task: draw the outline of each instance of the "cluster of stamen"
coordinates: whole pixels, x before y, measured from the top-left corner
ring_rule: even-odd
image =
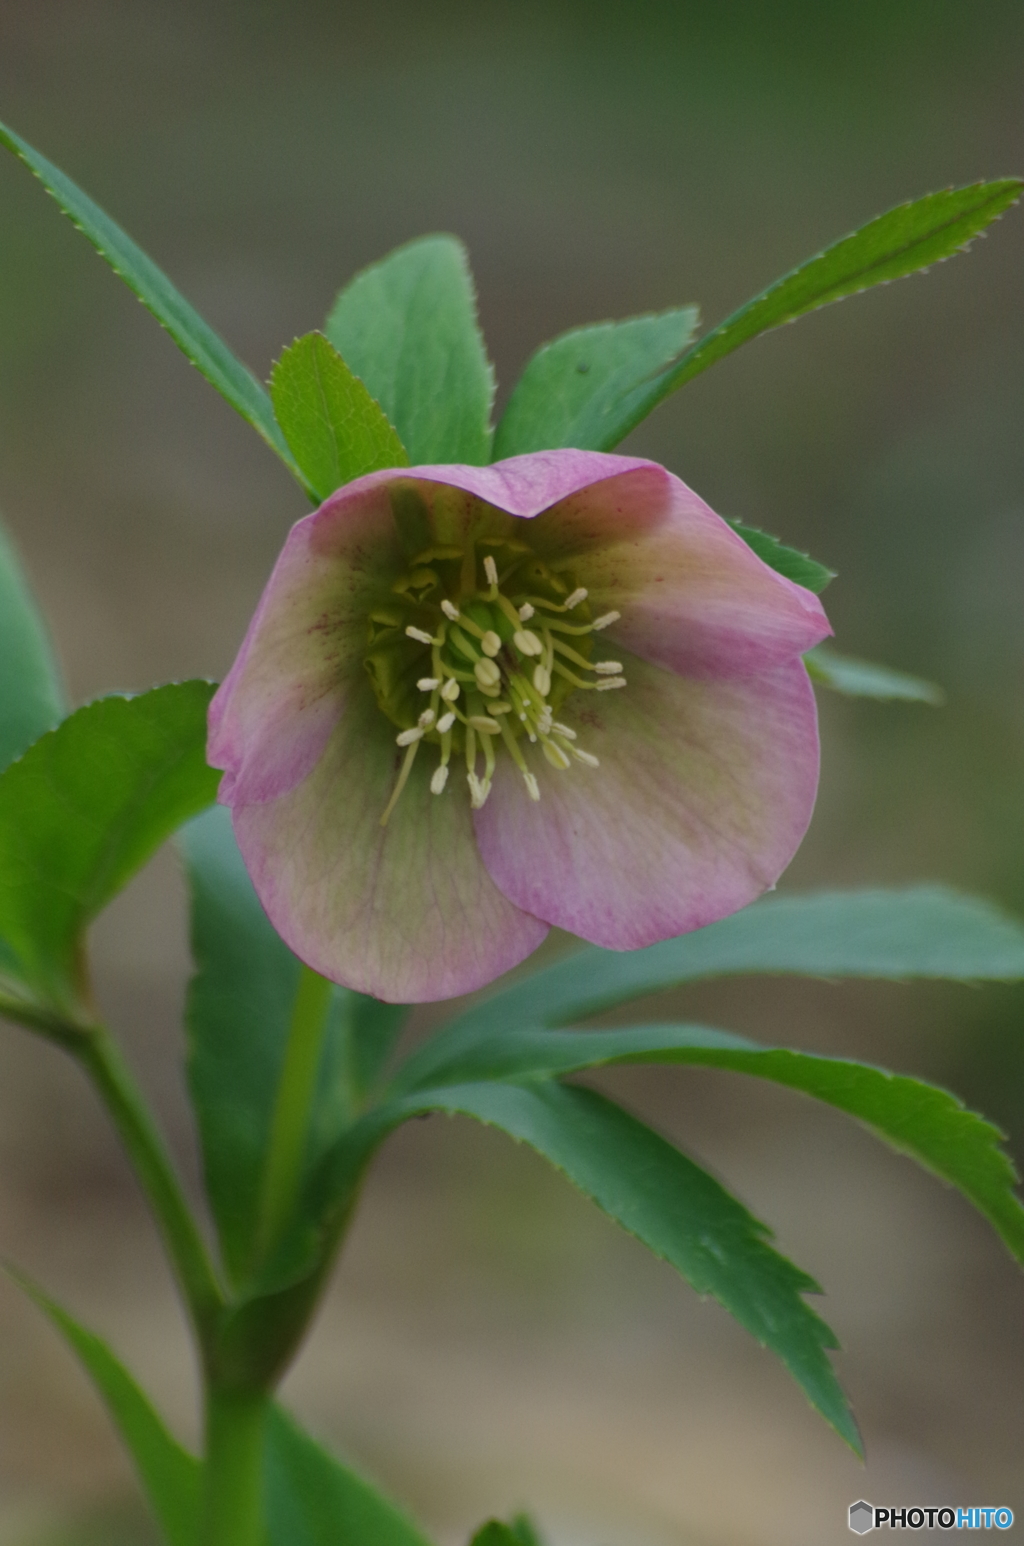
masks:
[[[540,800],[538,780],[528,766],[522,741],[539,746],[548,763],[563,772],[576,762],[597,768],[599,759],[578,745],[576,731],[554,716],[559,705],[575,690],[606,692],[626,686],[620,661],[589,659],[593,636],[620,618],[615,610],[588,621],[587,590],[581,585],[569,590],[560,577],[544,569],[544,585],[529,586],[530,575],[520,573],[527,550],[519,544],[490,544],[503,550],[503,574],[493,553],[483,556],[481,585],[473,543],[464,551],[436,548],[421,554],[394,590],[416,611],[417,622],[404,622],[386,608],[371,617],[371,630],[386,626],[394,651],[398,627],[416,650],[416,692],[423,706],[412,725],[408,697],[401,699],[405,724],[395,741],[406,752],[394,789],[380,820],[385,826],[400,797],[422,743],[429,742],[439,747],[439,759],[430,781],[431,793],[440,796],[448,781],[454,756],[462,754],[472,807],[481,808],[490,794],[498,749],[504,746],[519,771],[531,799]],[[399,718],[380,688],[372,649],[366,660],[385,711]],[[458,580],[445,595],[440,571],[458,558]],[[434,613],[432,624],[423,616],[428,609]]]

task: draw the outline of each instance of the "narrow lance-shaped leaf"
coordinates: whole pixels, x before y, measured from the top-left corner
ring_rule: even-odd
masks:
[[[65,1338],[94,1383],[131,1457],[156,1518],[170,1546],[199,1546],[202,1465],[172,1437],[146,1395],[103,1340],[86,1329],[21,1273],[10,1273]]]
[[[922,702],[937,706],[944,702],[944,692],[937,685],[887,667],[842,655],[828,648],[818,646],[803,657],[811,679],[820,685],[848,696],[861,696],[883,701],[894,700]]]
[[[991,904],[941,887],[924,886],[901,890],[868,890],[767,898],[711,926],[641,950],[621,953],[589,947],[512,985],[459,1016],[409,1059],[410,1077],[429,1079],[437,1062],[484,1032],[568,1023],[646,994],[707,977],[755,973],[904,980],[917,977],[962,981],[1024,979],[1024,926]]]
[[[0,527],[0,770],[23,753],[38,737],[55,726],[66,714],[66,704],[51,643],[9,538]]]
[[[542,346],[530,359],[512,393],[495,435],[494,460],[543,449],[563,447],[590,449],[604,446],[612,434],[618,438],[618,425],[632,396],[644,390],[652,377],[678,358],[694,335],[699,321],[698,307],[688,306],[666,312],[577,328]]]
[[[618,412],[607,417],[605,439],[589,448],[610,450],[672,392],[748,340],[819,307],[879,284],[903,277],[963,250],[971,241],[1020,197],[1024,183],[1013,177],[934,193],[888,211],[799,266],[731,315],[673,363],[622,399]]]
[[[498,1036],[482,1036],[432,1073],[432,1082],[461,1083],[487,1078],[500,1080],[563,1076],[589,1068],[622,1063],[674,1063],[722,1068],[766,1079],[806,1093],[862,1121],[891,1146],[913,1158],[959,1190],[988,1218],[1017,1260],[1024,1262],[1024,1209],[1014,1192],[1018,1178],[1010,1159],[1000,1146],[1001,1132],[940,1087],[855,1061],[763,1046],[730,1033],[696,1025],[656,1024],[604,1031],[509,1030]]]
[[[902,891],[839,892],[766,899],[712,926],[636,952],[620,953],[587,948],[505,989],[464,1013],[411,1057],[401,1078],[429,1079],[453,1055],[503,1026],[510,1031],[538,1024],[553,1025],[580,1018],[648,993],[707,977],[740,973],[799,974],[824,977],[945,978],[952,980],[1015,980],[1024,977],[1024,927],[989,904],[936,887],[920,887]]]
[[[317,1444],[278,1406],[269,1413],[266,1430],[265,1481],[267,1527],[270,1546],[367,1546],[430,1546],[429,1540],[397,1505],[386,1498],[372,1485]]]
[[[179,292],[164,273],[112,219],[62,171],[11,130],[0,123],[0,142],[25,162],[69,218],[162,325],[185,355],[284,461],[301,482],[302,476],[277,425],[269,398],[259,382]]]
[[[495,381],[477,322],[474,290],[465,249],[453,236],[437,235],[414,240],[357,275],[340,293],[325,325],[325,333],[395,427],[413,465],[436,463],[484,464],[490,460],[490,416]]]
[[[283,353],[272,370],[271,389],[274,410],[292,452],[315,496],[321,500],[345,483],[372,471],[408,465],[407,455],[397,433],[378,404],[328,340],[315,331],[300,338]]]
[[[181,834],[192,896],[192,946],[197,970],[189,989],[186,1014],[189,1046],[188,1079],[201,1141],[206,1185],[228,1269],[238,1283],[253,1273],[281,1227],[280,1202],[266,1195],[268,1158],[277,1117],[278,1139],[287,1145],[301,1139],[292,1176],[299,1217],[292,1221],[296,1252],[277,1255],[285,1271],[297,1252],[305,1260],[318,1217],[301,1213],[304,1179],[338,1138],[389,1053],[408,1011],[324,984],[323,998],[307,1006],[314,1019],[307,1028],[297,1024],[304,968],[271,927],[257,899],[234,839],[228,812],[219,806],[190,823]],[[303,1094],[303,1069],[292,1069],[301,1110],[291,1113],[301,1124],[298,1134],[280,1128],[279,1091],[290,1047],[305,1028],[309,1033],[310,1079]],[[267,1206],[277,1215],[268,1225],[264,1215]]]
[[[365,1119],[376,1139],[381,1130],[428,1109],[463,1114],[497,1127],[540,1153],[623,1227],[678,1270],[699,1294],[710,1294],[785,1363],[814,1405],[859,1454],[860,1437],[826,1353],[837,1345],[831,1329],[807,1306],[802,1295],[820,1291],[812,1279],[770,1247],[770,1231],[708,1174],[650,1129],[595,1091],[547,1082],[518,1084],[495,1082],[432,1087],[391,1103]],[[345,1147],[359,1141],[354,1133]]]
[[[6,989],[73,1016],[81,1012],[81,950],[84,928],[176,828],[215,799],[218,776],[205,762],[206,710],[214,686],[201,680],[158,688],[134,698],[110,697],[86,705],[41,739],[0,776],[0,937],[5,943]]]

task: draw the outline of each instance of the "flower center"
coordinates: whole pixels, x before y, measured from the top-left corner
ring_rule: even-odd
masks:
[[[618,619],[617,611],[592,618],[587,593],[566,571],[555,572],[517,538],[469,538],[463,545],[435,545],[416,555],[392,588],[388,601],[371,611],[366,665],[380,708],[399,729],[396,742],[406,753],[380,823],[386,826],[424,742],[438,748],[439,758],[429,786],[439,796],[447,784],[453,759],[464,759],[471,804],[482,808],[490,792],[497,755],[504,749],[518,768],[531,799],[540,800],[539,785],[527,762],[527,747],[537,745],[551,766],[564,771],[575,761],[596,768],[598,759],[577,744],[577,732],[555,717],[562,703],[577,690],[609,691],[626,686],[619,661],[593,658],[595,635]]]

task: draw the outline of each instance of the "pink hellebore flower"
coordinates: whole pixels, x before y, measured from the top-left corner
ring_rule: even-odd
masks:
[[[649,460],[554,449],[488,466],[425,466],[372,473],[346,485],[291,530],[233,667],[210,706],[209,762],[225,771],[218,798],[231,807],[239,847],[270,920],[297,955],[326,977],[391,1001],[426,1001],[474,990],[524,959],[555,925],[607,948],[632,949],[703,926],[742,907],[775,883],[803,836],[813,808],[818,774],[817,712],[801,655],[831,631],[817,598],[772,570],[679,479]]]

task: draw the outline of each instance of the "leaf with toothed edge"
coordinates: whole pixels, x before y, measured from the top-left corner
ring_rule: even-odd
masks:
[[[696,331],[699,315],[697,307],[687,306],[667,312],[576,328],[541,347],[530,359],[512,393],[495,433],[494,460],[537,450],[564,447],[594,450],[619,437],[619,423],[628,418],[632,396],[643,389],[653,376],[677,359]]]
[[[320,333],[313,332],[299,338],[281,354],[271,373],[271,394],[276,415],[290,447],[317,498],[323,500],[344,484],[373,471],[408,465],[408,457],[398,435],[364,385],[350,370],[333,345]]]
[[[620,413],[608,419],[608,434],[590,448],[610,451],[671,393],[748,340],[829,303],[922,270],[961,251],[1020,198],[1024,183],[1015,177],[935,192],[894,208],[836,242],[783,277],[740,308],[679,357],[623,399]]]
[[[396,430],[412,464],[459,463],[481,465],[491,460],[490,412],[494,393],[494,377],[477,320],[473,282],[464,245],[450,235],[433,235],[415,239],[361,272],[341,291],[323,328],[327,337],[379,405]]]
[[[804,975],[825,978],[933,979],[964,982],[1024,980],[1024,924],[992,904],[938,885],[766,897],[736,914],[694,932],[635,951],[619,952],[585,946],[547,968],[518,979],[464,1010],[412,1055],[421,1078],[428,1078],[436,1060],[497,1024],[517,1027],[566,1025],[649,993],[710,977],[744,974]]]
[[[466,1039],[445,1064],[435,1060],[429,1076],[430,1084],[559,1077],[593,1068],[636,1063],[655,1063],[717,1068],[769,1080],[822,1101],[863,1122],[881,1139],[959,1190],[987,1218],[1015,1258],[1024,1264],[1024,1208],[1015,1193],[1018,1178],[1011,1159],[999,1145],[1004,1134],[945,1090],[919,1080],[856,1061],[784,1048],[765,1047],[740,1036],[700,1025],[656,1024],[609,1030],[506,1029],[500,1038],[481,1032],[473,1044]],[[394,1079],[391,1091],[408,1090],[416,1068],[414,1058]]]
[[[257,380],[179,292],[164,273],[112,219],[63,172],[10,129],[0,123],[0,142],[28,166],[68,217],[159,322],[190,361],[281,458],[300,482],[307,486],[276,421],[268,395]]]
[[[82,707],[41,738],[0,775],[0,931],[13,972],[35,1001],[76,1018],[82,1011],[81,951],[85,928],[176,828],[215,800],[219,776],[205,761],[206,713],[215,685],[204,680],[162,686],[135,697],[105,697]]]
[[[826,1353],[838,1346],[832,1331],[803,1300],[804,1294],[821,1292],[814,1280],[771,1248],[770,1231],[704,1170],[623,1109],[592,1090],[537,1079],[529,1082],[476,1082],[430,1087],[389,1100],[371,1111],[345,1135],[325,1165],[322,1183],[329,1191],[350,1188],[381,1141],[403,1121],[432,1110],[467,1116],[499,1129],[536,1150],[626,1230],[679,1271],[700,1295],[712,1295],[751,1333],[782,1360],[815,1407],[859,1455],[859,1433]]]

